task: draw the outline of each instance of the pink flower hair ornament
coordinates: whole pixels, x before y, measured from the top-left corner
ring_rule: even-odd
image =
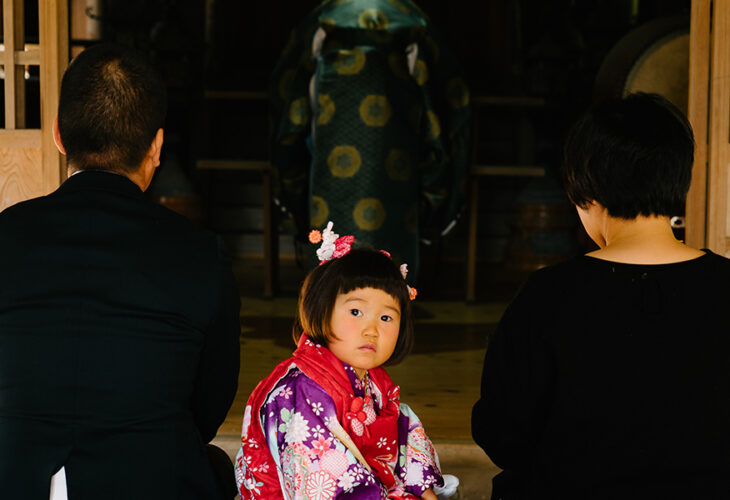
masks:
[[[321,242],[321,247],[317,249],[316,253],[321,265],[330,260],[341,257],[350,252],[355,239],[354,235],[349,235],[341,236],[333,231],[333,222],[329,220],[323,232],[315,229],[311,231],[308,236],[310,243],[317,244]],[[413,287],[407,285],[410,300],[414,300],[417,295],[417,290]],[[408,266],[404,263],[399,268],[401,275],[405,281],[408,271]],[[381,253],[392,259],[391,254],[385,250],[380,250]]]

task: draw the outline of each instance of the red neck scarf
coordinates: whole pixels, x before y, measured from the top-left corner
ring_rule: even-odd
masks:
[[[326,348],[314,344],[303,334],[292,357],[278,365],[269,376],[260,382],[249,398],[247,407],[251,407],[249,425],[244,424],[244,433],[242,437],[242,454],[236,468],[241,469],[245,460],[247,469],[243,478],[244,484],[248,483],[248,487],[241,486],[242,498],[282,498],[275,463],[270,453],[259,416],[261,409],[274,386],[285,376],[292,364],[296,365],[303,373],[322,387],[332,398],[336,406],[338,419],[372,470],[389,490],[395,482],[394,471],[397,458],[398,443],[399,389],[381,367],[369,370],[367,375],[380,392],[381,400],[374,406],[368,397],[356,397],[342,362]],[[385,453],[377,444],[383,440],[394,445],[390,447],[392,452]],[[260,491],[255,496],[250,492],[252,486]]]

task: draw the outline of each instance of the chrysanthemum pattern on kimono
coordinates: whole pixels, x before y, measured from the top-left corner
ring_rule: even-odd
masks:
[[[315,382],[295,368],[278,383],[267,399],[261,413],[263,426],[271,451],[279,465],[286,493],[285,497],[318,500],[334,499],[343,496],[357,500],[408,497],[408,494],[420,497],[424,490],[442,482],[435,451],[418,418],[407,405],[401,403],[398,421],[398,442],[381,439],[376,445],[383,448],[383,456],[398,457],[391,462],[396,481],[389,492],[374,473],[369,471],[342,442],[329,429],[332,419],[337,420],[335,404],[330,396]],[[372,397],[376,411],[382,406],[381,395],[367,377],[362,384],[353,369],[345,363],[345,370],[352,385],[353,394],[358,397]]]

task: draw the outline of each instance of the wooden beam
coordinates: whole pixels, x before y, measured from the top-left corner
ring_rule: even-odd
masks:
[[[22,51],[16,51],[14,55],[14,60],[16,65],[26,66],[29,65],[40,65],[40,50],[36,49],[32,50],[28,50],[26,45],[26,50]]]
[[[42,134],[40,129],[22,129],[20,130],[0,130],[0,148],[28,148],[41,149],[42,143]]]
[[[686,203],[686,222],[685,239],[687,244],[696,248],[706,248],[707,173],[708,111],[709,98],[708,87],[710,71],[710,38],[711,0],[693,0],[691,4],[688,110],[688,118],[693,128],[696,146],[692,174],[692,183],[689,190]]]
[[[60,93],[60,83],[62,75],[69,62],[68,13],[68,4],[66,0],[38,0],[39,18],[40,72],[42,151],[44,188],[46,192],[54,191],[66,176],[65,167],[65,162],[56,148],[52,136],[52,126],[56,117]]]
[[[713,1],[712,24],[711,62],[708,143],[709,151],[708,174],[708,196],[707,211],[708,223],[707,248],[723,255],[726,251],[726,237],[728,233],[728,170],[730,162],[730,148],[728,143],[730,135],[730,2],[724,1]]]

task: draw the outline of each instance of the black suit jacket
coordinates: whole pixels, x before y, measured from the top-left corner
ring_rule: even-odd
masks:
[[[239,300],[228,260],[223,257],[219,240],[210,232],[200,230],[183,217],[148,200],[134,183],[123,176],[101,171],[83,171],[66,180],[53,194],[11,206],[0,214],[0,499],[47,499],[51,475],[65,464],[70,500],[125,499],[216,499],[216,483],[205,454],[205,444],[214,437],[234,398],[239,367]]]

